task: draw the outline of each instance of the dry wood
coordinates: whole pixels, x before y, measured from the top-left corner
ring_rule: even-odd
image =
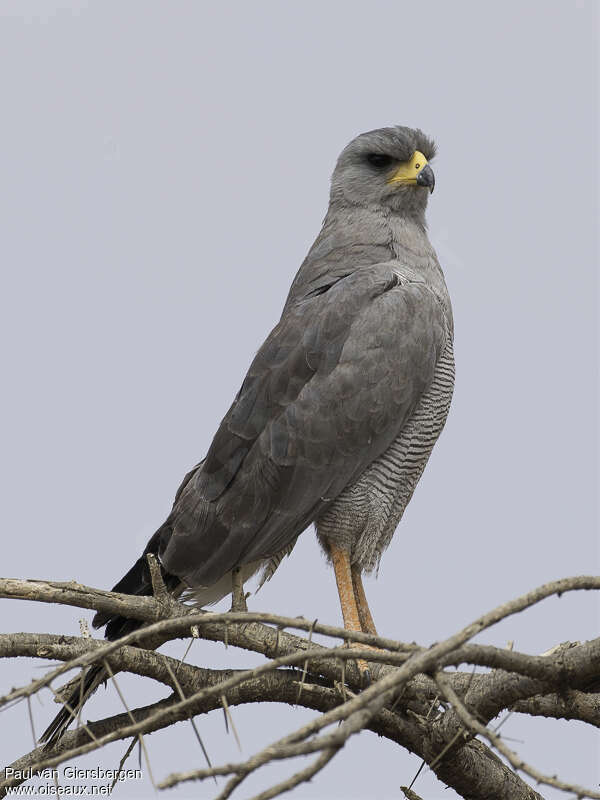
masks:
[[[314,760],[282,782],[264,789],[254,800],[273,798],[313,778],[360,730],[369,729],[420,756],[433,772],[465,798],[510,798],[514,800],[537,800],[542,797],[517,773],[523,772],[532,778],[580,797],[600,798],[600,793],[543,774],[516,755],[488,724],[503,710],[539,716],[574,719],[599,727],[600,717],[597,691],[600,638],[584,643],[563,643],[541,656],[469,642],[479,632],[555,594],[600,588],[600,578],[581,576],[549,583],[495,609],[447,639],[427,648],[371,634],[349,631],[307,620],[266,613],[236,611],[223,614],[203,613],[174,602],[165,595],[158,565],[150,563],[155,597],[143,598],[97,590],[80,584],[0,579],[0,597],[64,604],[125,615],[145,622],[145,627],[109,644],[85,636],[71,637],[38,633],[0,634],[0,658],[24,656],[62,661],[45,675],[0,697],[0,706],[30,698],[47,687],[58,695],[51,683],[68,670],[77,670],[77,678],[91,664],[104,663],[112,680],[119,671],[131,672],[169,686],[173,693],[164,700],[147,707],[130,709],[122,696],[127,712],[68,731],[54,749],[36,748],[9,766],[16,770],[50,768],[119,739],[136,739],[143,744],[143,735],[200,714],[245,703],[278,702],[319,710],[320,716],[247,759],[166,776],[157,782],[162,789],[187,781],[229,776],[217,799],[227,800],[247,777],[273,761],[313,755]],[[191,636],[208,639],[265,655],[265,664],[246,670],[211,670],[187,664],[154,651],[164,641]],[[364,690],[354,660],[367,652],[374,683]],[[0,773],[0,797],[22,780]],[[491,667],[486,674],[443,670],[462,665]],[[331,647],[311,641],[313,632],[333,640]],[[287,629],[307,632],[308,638],[289,633]],[[503,754],[513,769],[501,761],[493,751]],[[475,733],[487,738],[489,746],[474,738]],[[405,796],[419,796],[408,786]],[[378,649],[365,651],[364,644]]]

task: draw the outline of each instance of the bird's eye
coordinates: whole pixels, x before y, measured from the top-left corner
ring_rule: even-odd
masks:
[[[368,163],[377,168],[384,168],[390,165],[393,160],[391,156],[383,154],[377,153],[370,153],[366,156]]]

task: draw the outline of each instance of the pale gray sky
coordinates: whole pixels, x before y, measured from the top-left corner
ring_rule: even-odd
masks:
[[[108,589],[130,565],[168,511],[181,476],[202,457],[258,346],[279,316],[289,284],[317,231],[326,208],[329,176],[340,149],[358,132],[389,124],[417,125],[437,140],[436,189],[429,207],[430,234],[446,273],[455,312],[457,381],[450,418],[378,575],[366,588],[381,633],[426,644],[445,636],[499,603],[553,578],[597,571],[597,312],[595,231],[597,220],[597,4],[593,2],[402,2],[331,0],[324,2],[42,2],[1,0],[0,5],[0,233],[3,267],[0,318],[3,368],[1,474],[4,541],[2,575],[74,580]],[[314,782],[295,791],[296,798],[396,798],[418,769],[419,760],[364,732]],[[251,607],[338,623],[340,618],[333,577],[310,530]],[[590,786],[599,784],[597,739],[579,724],[512,718],[502,729],[538,768]],[[590,594],[554,599],[488,633],[482,640],[539,654],[559,642],[597,636],[598,602]],[[244,707],[233,711],[247,755],[302,722],[310,713],[273,707]],[[75,609],[1,601],[1,630],[79,632]],[[201,761],[189,726],[183,724],[147,738],[156,777]],[[10,761],[32,745],[26,711],[20,706],[2,715],[2,762]],[[235,745],[218,714],[198,721],[214,762],[237,758]],[[248,665],[250,656],[199,642],[189,657],[202,665]],[[37,663],[0,664],[0,691],[40,673]],[[145,703],[165,693],[140,679],[122,679],[131,703]],[[84,712],[93,720],[121,707],[111,690],[98,692]],[[425,773],[414,786],[422,797],[452,799],[456,795]],[[76,764],[116,768],[125,747],[117,744]],[[57,709],[49,699],[33,708],[39,733]],[[120,797],[148,797],[148,779],[118,787]],[[283,764],[249,784],[240,797],[291,770]],[[177,797],[212,797],[214,785],[177,789]]]

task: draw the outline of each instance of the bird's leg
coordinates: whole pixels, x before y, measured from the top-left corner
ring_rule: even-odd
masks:
[[[244,593],[241,567],[232,568],[232,600],[231,611],[247,611],[246,597]]]
[[[356,566],[352,566],[351,571],[354,593],[359,614],[361,628],[363,632],[377,635],[377,631],[370,611],[362,581],[361,571]]]
[[[338,591],[344,623],[344,627],[348,630],[362,632],[361,622],[354,589],[350,560],[347,552],[333,543],[330,543],[330,554],[335,574]],[[362,659],[357,659],[357,666],[364,683],[370,683],[370,674],[367,662]],[[353,646],[361,647],[360,643]]]

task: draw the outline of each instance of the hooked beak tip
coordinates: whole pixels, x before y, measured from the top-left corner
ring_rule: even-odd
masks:
[[[417,185],[429,188],[431,194],[433,193],[435,185],[435,177],[433,171],[428,163],[419,173],[416,181]]]

